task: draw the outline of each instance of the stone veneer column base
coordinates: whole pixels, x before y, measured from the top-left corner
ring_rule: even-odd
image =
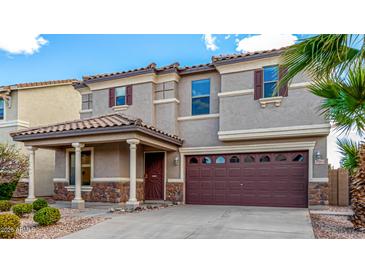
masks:
[[[174,202],[183,202],[184,194],[184,184],[182,183],[166,183],[166,200]]]
[[[329,185],[328,183],[318,182],[309,182],[308,189],[308,204],[309,206],[320,205],[328,205],[329,203]]]
[[[108,182],[104,183],[91,183],[92,191],[82,191],[82,198],[87,202],[103,202],[120,203],[124,203],[128,201],[129,197],[129,183],[113,183]],[[70,201],[74,199],[74,191],[69,191],[66,189],[67,183],[54,183],[54,195],[53,197],[55,200]],[[137,182],[137,201],[144,201],[144,182]]]
[[[29,182],[20,180],[17,184],[15,191],[14,190],[12,198],[23,198],[28,196],[28,183]]]

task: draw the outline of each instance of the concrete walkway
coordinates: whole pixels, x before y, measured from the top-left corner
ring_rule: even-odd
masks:
[[[304,209],[275,208],[255,207],[225,206],[214,206],[182,205],[184,206],[170,207],[154,211],[150,211],[120,215],[113,215],[112,219],[103,222],[96,225],[69,235],[63,238],[84,239],[108,239],[121,238],[128,239],[132,238],[153,239],[199,238],[218,239],[222,238],[227,239],[231,238],[254,239],[270,239],[274,238],[283,239],[288,238],[292,239],[297,238],[314,238],[313,232],[308,210]]]

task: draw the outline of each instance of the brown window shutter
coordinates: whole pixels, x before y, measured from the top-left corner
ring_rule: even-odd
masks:
[[[110,88],[109,91],[109,107],[111,107],[115,106],[115,88]]]
[[[126,104],[128,105],[132,105],[132,99],[133,95],[131,94],[133,94],[132,89],[132,85],[130,85],[126,87]]]
[[[254,100],[257,100],[263,97],[262,95],[263,91],[263,86],[262,88],[263,82],[263,71],[262,69],[258,69],[254,71]]]
[[[287,97],[288,95],[288,84],[285,84],[285,85],[281,87],[279,92],[279,96]],[[283,76],[287,73],[287,68],[280,66],[279,71],[279,80],[281,80]]]

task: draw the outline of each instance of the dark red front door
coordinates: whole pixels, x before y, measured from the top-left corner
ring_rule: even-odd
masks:
[[[145,200],[163,200],[164,196],[163,194],[164,190],[164,153],[146,153],[145,156]]]

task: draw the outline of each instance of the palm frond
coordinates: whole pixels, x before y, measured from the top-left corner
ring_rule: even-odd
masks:
[[[342,35],[334,34],[326,35],[318,35],[304,40],[288,48],[281,57],[281,63],[287,70],[286,75],[279,81],[278,88],[280,88],[292,80],[297,75],[301,72],[307,73],[309,77],[313,79],[320,78],[335,73],[340,75],[360,59],[365,53],[364,47],[357,48],[351,47],[359,42],[359,35],[341,34]]]
[[[359,143],[356,142],[350,139],[345,138],[343,139],[337,139],[337,145],[339,149],[339,153],[341,154],[341,158],[340,163],[342,167],[348,170],[349,170],[350,174],[353,174],[356,169],[359,165]]]

